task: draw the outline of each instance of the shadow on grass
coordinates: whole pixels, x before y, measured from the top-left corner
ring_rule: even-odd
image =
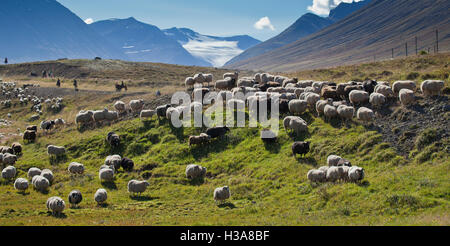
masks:
[[[117,190],[117,185],[112,181],[105,181],[101,182],[102,186],[109,189],[113,190]]]
[[[237,207],[233,204],[234,203],[229,202],[224,203],[218,204],[218,207],[221,208],[226,208],[233,209]]]
[[[66,162],[68,159],[67,155],[66,154],[57,156],[52,155],[49,157],[49,161],[50,165],[54,165],[58,164],[62,162]]]
[[[139,196],[141,195],[130,195],[130,199],[137,201],[150,201],[152,200],[159,199],[159,197],[154,197],[147,195]]]
[[[180,128],[174,127],[171,123],[170,125],[169,124],[170,128],[170,129],[173,135],[175,135],[179,142],[183,142],[184,140],[184,127],[178,127]]]
[[[266,150],[272,153],[279,153],[281,148],[280,144],[276,141],[274,142],[264,142],[264,146]]]
[[[106,208],[110,205],[107,203],[100,203],[96,205],[98,206],[96,207]]]
[[[366,187],[370,186],[370,182],[366,180],[365,180],[361,182],[358,182],[357,185],[361,187]]]
[[[298,163],[301,164],[307,164],[315,167],[318,166],[317,161],[312,157],[295,157]]]
[[[50,211],[48,211],[47,214],[47,216],[51,216],[57,218],[63,219],[67,218],[67,215],[63,213],[55,214],[54,214]]]
[[[225,137],[220,137],[216,139],[212,139],[209,144],[205,145],[192,147],[190,150],[195,160],[197,161],[205,157],[210,153],[218,153],[223,151],[227,149],[228,144],[230,143],[230,138],[227,136],[223,136]]]
[[[195,178],[197,179],[192,179],[187,182],[191,185],[198,186],[199,186],[203,184],[204,184],[205,181],[204,178]]]

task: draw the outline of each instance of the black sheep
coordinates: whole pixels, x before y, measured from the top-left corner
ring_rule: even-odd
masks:
[[[170,103],[165,105],[159,106],[156,108],[156,112],[159,120],[160,117],[166,117],[166,113],[167,109],[171,107]]]
[[[114,132],[109,132],[107,135],[107,141],[111,146],[115,147],[119,146],[120,142],[120,139],[118,135]]]
[[[294,142],[292,145],[292,150],[294,157],[296,154],[300,154],[302,157],[309,152],[310,148],[310,142],[304,142],[298,141],[300,142]]]
[[[126,157],[124,157],[123,159],[122,157],[121,163],[121,167],[126,171],[132,171],[134,167],[134,162],[130,159]]]
[[[370,94],[374,92],[375,87],[377,84],[377,82],[373,80],[367,80],[363,82],[363,85],[364,91],[368,92]]]
[[[284,113],[289,113],[289,100],[285,99],[280,99],[279,102],[279,112],[283,114]]]
[[[206,134],[210,136],[212,138],[216,138],[222,136],[226,134],[226,132],[230,131],[231,130],[227,127],[226,126],[222,127],[217,127],[209,128],[206,130]]]

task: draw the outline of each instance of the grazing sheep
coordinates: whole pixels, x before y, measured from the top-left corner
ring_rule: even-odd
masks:
[[[104,189],[98,189],[94,195],[94,200],[99,204],[100,204],[104,203],[107,199],[107,191]]]
[[[339,180],[342,176],[341,173],[343,172],[342,167],[332,166],[330,166],[327,171],[326,177],[327,181],[331,182],[335,182]]]
[[[2,178],[8,180],[13,179],[16,175],[16,168],[13,166],[8,166],[2,170],[1,174]]]
[[[48,199],[46,203],[47,208],[50,212],[51,209],[53,215],[58,215],[62,213],[63,212],[65,208],[65,204],[64,200],[59,197],[55,196],[48,198]]]
[[[415,101],[414,91],[407,89],[401,89],[399,93],[399,97],[400,101],[404,106],[407,105],[413,104]]]
[[[253,87],[254,84],[254,80],[252,79],[246,78],[242,78],[240,79],[239,79],[237,83],[237,87]]]
[[[104,168],[99,171],[99,179],[102,181],[112,182],[114,179],[114,170],[109,168]]]
[[[434,80],[426,80],[422,82],[420,87],[422,92],[424,95],[425,96],[429,96],[440,95],[441,90],[444,88],[444,81]]]
[[[156,113],[156,111],[154,110],[142,110],[140,113],[140,119],[143,120],[147,118],[152,118]]]
[[[338,114],[342,119],[347,120],[351,120],[353,118],[354,112],[354,107],[350,106],[340,105],[337,109]]]
[[[363,91],[363,86],[361,85],[354,84],[350,85],[347,85],[344,89],[344,99],[349,100],[349,96],[351,92],[355,90],[362,91]]]
[[[11,147],[13,151],[13,154],[18,155],[20,155],[22,151],[22,145],[20,143],[14,142]]]
[[[74,207],[78,206],[79,202],[80,204],[82,200],[82,195],[80,191],[78,190],[73,190],[69,193],[68,198],[68,200],[70,204]]]
[[[369,122],[373,120],[375,117],[375,116],[374,112],[370,109],[365,107],[362,107],[358,109],[357,114],[357,119],[365,122]]]
[[[8,153],[10,154],[14,154],[14,150],[10,147],[6,146],[0,146],[0,153],[4,154]]]
[[[42,176],[38,175],[37,175],[32,178],[32,184],[36,190],[43,192],[47,190],[48,189],[50,185],[50,181],[46,178]]]
[[[120,169],[121,161],[122,161],[122,157],[119,155],[111,155],[106,157],[104,164],[108,166],[113,166],[115,170],[116,170]]]
[[[74,174],[83,174],[85,169],[83,164],[76,162],[71,162],[68,167],[68,169],[69,173]]]
[[[358,182],[364,179],[365,173],[363,168],[357,166],[353,166],[349,168],[348,173],[348,180],[351,182]]]
[[[301,100],[295,99],[297,100],[291,100],[288,105],[289,109],[290,112],[295,115],[295,114],[299,115],[304,113],[307,110],[308,104],[306,100]]]
[[[171,107],[171,105],[167,104],[166,105],[162,105],[157,107],[156,110],[156,114],[157,112],[158,119],[160,119],[160,117],[166,117],[166,113],[167,109]]]
[[[51,120],[49,121],[42,121],[40,125],[40,128],[45,131],[48,131],[52,129],[55,125],[55,121]]]
[[[90,124],[94,122],[94,120],[93,116],[94,112],[89,110],[90,111],[86,111],[82,110],[76,115],[75,120],[76,124],[82,126]]]
[[[316,105],[316,113],[317,111],[318,115],[320,115],[324,113],[324,109],[326,105],[332,105],[332,101],[333,101],[332,99],[328,99],[326,100],[321,100],[317,101],[315,107]]]
[[[311,108],[314,108],[318,100],[319,101],[321,96],[316,93],[308,93],[305,97],[306,100],[308,104]]]
[[[325,173],[325,177],[326,175],[327,170],[328,172],[329,167],[330,166],[323,166],[318,169],[319,170],[326,172]]]
[[[66,151],[64,147],[60,146],[50,145],[47,147],[47,151],[48,155],[60,156],[65,154]]]
[[[34,131],[26,130],[23,135],[23,138],[24,142],[26,141],[30,142],[34,142],[36,139],[36,131]]]
[[[215,89],[218,90],[230,90],[236,86],[236,80],[230,77],[228,77],[221,80],[217,80],[215,83]]]
[[[16,179],[14,183],[14,187],[15,189],[23,192],[24,191],[27,189],[28,189],[29,184],[27,179],[23,178],[20,178]]]
[[[144,101],[141,99],[137,100],[131,100],[129,103],[129,105],[133,113],[138,113],[143,109],[144,105]]]
[[[234,73],[232,72],[227,73],[223,74],[223,78],[225,79],[229,77],[230,78],[235,79],[233,80],[238,80],[238,72],[234,72]]]
[[[230,191],[228,186],[223,186],[225,187],[220,187],[215,189],[214,192],[214,199],[217,203],[217,201],[221,202],[229,198],[230,198]]]
[[[369,101],[371,105],[377,108],[379,108],[385,104],[386,102],[386,98],[383,94],[374,92],[376,93],[374,93],[370,94]]]
[[[201,145],[205,144],[209,142],[211,138],[212,137],[204,133],[202,133],[198,136],[190,136],[189,139],[189,146],[194,145]]]
[[[114,166],[109,166],[104,164],[100,166],[99,171],[103,169],[109,169],[113,170],[114,173],[115,171],[115,170]]]
[[[17,160],[17,156],[9,153],[4,153],[6,154],[2,154],[0,155],[2,158],[0,163],[2,163],[8,165],[14,165]]]
[[[27,125],[26,130],[33,131],[37,132],[38,129],[36,125],[31,125],[29,126],[28,127]]]
[[[55,127],[60,128],[64,126],[65,124],[65,123],[64,119],[60,118],[54,120],[55,124]]]
[[[119,135],[118,135],[114,132],[109,132],[107,135],[106,139],[109,144],[114,147],[116,147],[120,145],[120,140]]]
[[[329,105],[325,105],[324,110],[324,115],[326,119],[330,119],[335,117],[338,116],[337,110],[336,107]]]
[[[326,171],[314,169],[309,171],[308,170],[307,177],[310,182],[322,183],[327,181],[327,175]]]
[[[118,112],[114,111],[111,111],[105,110],[104,113],[105,120],[109,122],[116,121],[119,117],[119,116]]]
[[[53,172],[51,170],[47,169],[43,169],[40,175],[44,177],[45,177],[51,184],[54,178]]]
[[[349,95],[350,102],[354,105],[353,106],[368,102],[370,97],[369,98],[369,93],[365,91],[359,90],[352,90]]]
[[[308,130],[307,123],[302,118],[295,116],[289,116],[284,119],[283,123],[285,127],[286,131],[291,130],[293,130],[296,134],[300,134],[300,133]]]
[[[209,128],[206,130],[206,134],[210,136],[212,138],[217,138],[225,135],[230,129],[228,127],[224,126],[225,127],[215,127]]]
[[[206,174],[206,168],[199,165],[191,164],[186,166],[185,174],[187,179],[195,179],[204,178]]]
[[[42,171],[39,168],[33,167],[29,169],[27,174],[28,178],[32,179],[34,176],[38,176],[41,175]]]
[[[325,86],[321,89],[321,93],[320,95],[325,99],[339,100],[341,98],[338,95],[337,91],[337,87],[335,86]]]
[[[133,194],[138,193],[139,195],[144,192],[145,192],[147,188],[150,184],[146,181],[131,180],[128,182],[127,189],[128,187],[128,192]]]
[[[394,93],[391,87],[386,85],[377,85],[375,89],[375,92],[383,95],[387,98],[391,98],[395,97],[394,94]]]
[[[300,154],[302,157],[310,151],[310,142],[306,141],[307,142],[300,141],[298,141],[293,143],[291,148],[294,157],[297,155],[295,154]]]
[[[335,155],[329,155],[327,158],[327,162],[328,166],[337,166],[339,162],[342,158],[342,157]]]
[[[115,101],[114,107],[119,113],[120,114],[124,113],[125,111],[126,113],[126,104],[122,101],[117,101],[116,103]]]
[[[134,162],[129,158],[126,157],[122,158],[121,162],[121,166],[124,170],[129,172],[133,170],[134,166]]]
[[[374,92],[375,87],[377,86],[377,82],[373,80],[367,80],[363,82],[363,87],[364,91],[365,91],[370,94]]]
[[[416,88],[416,83],[413,81],[397,81],[393,83],[392,88],[393,91],[395,95],[398,95],[401,89],[408,89],[414,92]]]
[[[188,88],[192,88],[194,86],[195,82],[194,78],[192,77],[187,77],[185,80],[185,87]]]

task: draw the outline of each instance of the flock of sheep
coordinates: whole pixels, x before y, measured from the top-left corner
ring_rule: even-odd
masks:
[[[221,97],[227,105],[236,108],[250,108],[251,103],[265,103],[269,104],[274,100],[279,106],[280,112],[284,115],[283,124],[286,130],[299,134],[308,130],[308,123],[300,116],[307,111],[311,113],[324,116],[327,120],[338,117],[344,120],[350,120],[354,117],[363,122],[371,122],[375,116],[374,111],[397,97],[402,105],[409,105],[414,103],[417,84],[413,81],[397,81],[391,85],[386,82],[379,82],[371,80],[360,82],[353,81],[340,84],[323,81],[300,81],[296,78],[290,78],[262,73],[256,74],[252,77],[239,78],[238,73],[226,73],[221,80],[215,81],[215,88],[218,92],[217,99]],[[144,120],[155,116],[170,119],[175,115],[179,117],[187,107],[192,110],[198,107],[203,109],[205,103],[195,101],[189,105],[161,105],[154,109],[144,109],[145,105],[143,99],[129,101],[128,107],[123,101],[117,101],[114,105],[115,111],[103,110],[94,110],[80,111],[75,118],[77,125],[86,126],[105,122],[109,123],[119,120],[121,116],[131,114]],[[312,182],[336,182],[340,181],[359,182],[364,179],[365,174],[363,168],[351,165],[350,161],[335,155],[330,155],[327,159],[327,165],[307,172],[307,178]],[[121,168],[125,171],[133,171],[134,164],[131,159],[117,155],[109,155],[98,172],[100,181],[110,182],[114,181],[114,175]],[[9,165],[2,170],[2,179],[13,180],[17,173],[14,164],[22,150],[22,145],[15,143],[10,147],[0,147],[1,163]],[[45,191],[51,186],[54,176],[51,170],[47,169],[30,168],[27,174],[34,188],[39,191]],[[193,89],[192,96],[199,91],[203,97],[210,91],[209,84],[213,82],[213,76],[209,74],[197,74],[192,77],[186,78],[185,83],[187,89]],[[223,136],[230,130],[226,127],[211,127],[198,136],[189,136],[188,142],[190,146],[208,143],[211,139]],[[420,88],[424,96],[439,95],[444,86],[444,81],[427,80],[421,83]],[[186,167],[185,174],[187,179],[203,179],[206,175],[206,168],[199,165],[191,164]],[[45,206],[55,214],[61,213],[65,208],[65,201],[59,197],[50,197]],[[142,194],[150,184],[146,181],[131,180],[127,186],[128,192]],[[304,155],[308,153],[310,148],[310,142],[297,141],[292,144],[292,153]],[[214,189],[214,200],[223,201],[230,198],[230,190],[228,186]],[[76,162],[71,162],[67,170],[72,175],[83,175],[85,170],[84,165]],[[66,154],[66,149],[62,146],[49,145],[46,152],[51,156],[60,156]],[[82,193],[78,190],[72,190],[68,196],[68,200],[73,206],[77,206],[82,200]],[[57,125],[64,125],[64,120],[59,119],[50,121],[43,121],[40,128],[46,131]],[[94,196],[94,200],[100,204],[106,202],[108,196],[106,189],[98,189]],[[22,136],[24,140],[32,140],[36,138],[37,126],[29,126]],[[28,180],[24,178],[17,178],[14,183],[15,189],[23,191],[29,188]],[[119,146],[120,138],[115,132],[109,132],[105,140],[112,146]],[[264,128],[261,132],[262,140],[266,142],[276,141],[276,135]],[[15,86],[2,84],[3,88],[10,88]],[[203,87],[204,83],[208,83],[208,87]],[[56,102],[62,101],[56,98]]]

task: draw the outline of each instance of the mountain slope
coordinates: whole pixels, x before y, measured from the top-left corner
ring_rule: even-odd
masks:
[[[96,33],[77,16],[69,10],[54,0],[2,0],[0,3],[0,56],[9,58],[9,61],[15,63],[19,62],[43,60],[49,60],[61,58],[92,58],[97,57],[123,59],[124,57],[106,40]]]
[[[318,31],[344,18],[353,12],[365,6],[370,0],[365,1],[339,4],[336,8],[331,11],[328,18],[321,17],[314,14],[308,13],[300,17],[299,19],[280,34],[246,51],[230,60],[226,65],[231,65],[236,62],[246,60],[273,50],[291,43]]]
[[[403,53],[406,40],[410,42],[410,48],[414,43],[414,36],[420,37],[419,49],[433,46],[436,27],[441,31],[440,36],[441,44],[448,43],[449,39],[450,21],[449,11],[450,7],[450,1],[442,0],[423,0],[413,4],[406,0],[374,0],[369,5],[346,18],[316,33],[290,44],[257,57],[235,63],[229,66],[233,68],[279,71],[290,71],[357,63],[372,60],[373,56],[391,58],[391,48],[395,48],[395,55]]]
[[[140,22],[131,17],[127,19],[113,19],[95,22],[89,26],[112,43],[117,49],[121,49],[124,54],[130,58],[128,59],[134,61],[157,62],[185,65],[212,66],[211,64],[200,59],[194,57],[182,47],[179,43],[168,37],[157,27],[152,25]]]
[[[262,42],[247,35],[243,35],[228,37],[222,37],[203,35],[187,28],[172,28],[163,30],[166,35],[179,43],[194,56],[207,61],[217,67],[224,65],[227,61],[251,47]]]

